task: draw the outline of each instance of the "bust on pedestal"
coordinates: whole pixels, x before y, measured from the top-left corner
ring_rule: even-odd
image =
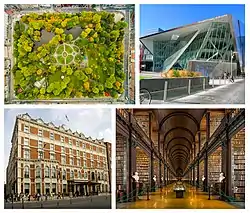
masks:
[[[206,189],[205,184],[205,179],[206,179],[204,175],[202,177],[203,190],[205,193]]]
[[[222,200],[222,194],[225,194],[225,177],[223,172],[221,173],[220,174],[219,178],[220,188],[219,186],[220,193],[220,197]]]
[[[138,194],[138,189],[139,179],[138,172],[135,172],[133,176],[132,177],[133,180],[132,185],[132,193],[133,191],[132,196],[133,194],[132,200],[135,201],[137,200]]]
[[[156,179],[157,181],[156,176],[155,174],[152,179],[152,192],[155,192],[156,190]]]

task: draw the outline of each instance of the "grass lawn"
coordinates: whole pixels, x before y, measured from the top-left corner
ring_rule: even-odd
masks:
[[[66,58],[66,63],[68,64],[72,62],[73,58],[73,56],[72,55],[68,55]]]
[[[61,46],[58,46],[56,53],[58,54],[62,54],[64,50],[64,45],[59,45]]]
[[[72,54],[73,52],[73,50],[71,46],[67,45],[65,45],[65,50],[68,54]]]

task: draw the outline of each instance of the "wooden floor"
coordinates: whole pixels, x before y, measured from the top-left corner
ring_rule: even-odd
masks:
[[[147,197],[145,196],[140,197],[140,200],[130,203],[123,203],[118,205],[117,208],[132,209],[232,209],[237,207],[233,206],[226,202],[218,200],[219,199],[211,196],[211,200],[208,200],[208,194],[199,190],[198,190],[190,185],[186,185],[186,191],[184,194],[184,198],[176,198],[175,192],[173,192],[173,185],[163,188],[161,193],[159,190],[150,194],[150,200],[147,200]]]

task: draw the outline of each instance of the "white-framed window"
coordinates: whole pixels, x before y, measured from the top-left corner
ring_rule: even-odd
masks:
[[[80,159],[77,159],[77,166],[81,166],[80,163]]]
[[[64,143],[64,136],[61,136],[61,142]]]
[[[43,148],[43,141],[39,140],[38,143],[38,148],[41,149]]]
[[[52,173],[51,171],[52,178],[56,178],[56,169],[53,165],[52,169]]]
[[[50,155],[50,160],[55,160],[55,155],[56,154],[52,153]]]
[[[90,144],[90,149],[92,152],[92,146]]]
[[[72,155],[73,151],[72,152],[72,148],[69,149],[69,154]]]
[[[93,161],[91,161],[91,168],[93,168]]]
[[[24,144],[25,146],[29,146],[29,138],[24,138]]]
[[[24,128],[24,132],[26,133],[30,133],[30,129],[29,126],[25,125]]]
[[[83,158],[86,159],[86,154],[87,153],[83,152]]]
[[[52,132],[50,132],[50,139],[53,140],[54,140],[54,133]]]
[[[100,163],[99,161],[97,167],[100,168]]]
[[[24,158],[26,159],[30,159],[30,151],[28,149],[24,149]]]
[[[61,147],[61,153],[64,154],[65,152],[65,147]]]
[[[69,141],[69,145],[72,146],[72,142],[70,138]]]
[[[73,158],[70,158],[70,165],[73,165]]]
[[[43,137],[43,130],[39,129],[38,131],[38,135],[39,137]]]
[[[78,171],[78,178],[82,179],[80,178],[82,178],[81,171]]]
[[[92,148],[94,151],[94,147],[95,147],[93,144]]]
[[[49,178],[50,176],[50,169],[47,165],[45,168],[45,178]]]
[[[43,159],[44,158],[43,155],[43,151],[42,150],[38,150],[38,159]]]
[[[93,154],[90,154],[90,159],[93,160]]]
[[[50,151],[54,151],[55,147],[54,144],[50,144]]]
[[[87,167],[87,164],[85,159],[84,162],[84,167]]]
[[[85,149],[86,149],[86,144],[84,143],[82,143],[82,148]]]
[[[76,153],[78,157],[79,155],[79,150],[76,150]]]
[[[66,170],[64,168],[63,173],[63,180],[66,180]]]
[[[29,166],[26,165],[24,168],[24,178],[29,178]]]
[[[61,156],[61,160],[62,164],[66,164],[66,157],[65,156]]]
[[[74,171],[72,169],[70,172],[70,178],[73,179],[74,177]]]
[[[88,175],[87,176],[87,172],[84,173],[84,178],[87,179]]]
[[[79,141],[76,141],[76,147],[79,147]]]
[[[97,160],[99,160],[99,155],[97,155]]]

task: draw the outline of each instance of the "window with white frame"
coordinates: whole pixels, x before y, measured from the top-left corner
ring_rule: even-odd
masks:
[[[90,149],[92,152],[92,146],[90,144]]]
[[[49,178],[50,176],[50,169],[47,165],[45,168],[45,178]]]
[[[69,145],[72,146],[72,142],[70,138],[69,141]]]
[[[50,132],[50,139],[53,140],[54,140],[54,133],[52,132]]]
[[[93,156],[94,155],[90,154],[90,159],[93,160]]]
[[[76,141],[76,147],[79,147],[79,141]]]
[[[81,179],[82,178],[81,171],[78,171],[78,178]]]
[[[61,160],[62,164],[66,164],[66,157],[65,156],[61,156]]]
[[[99,160],[99,155],[97,155],[97,160]]]
[[[80,163],[80,159],[77,159],[77,166],[81,166]]]
[[[55,144],[50,144],[50,151],[54,151],[54,147],[55,149],[54,145]]]
[[[24,169],[24,178],[29,178],[29,166],[25,166]]]
[[[74,171],[72,169],[70,172],[70,178],[73,179],[74,177]]]
[[[61,136],[61,142],[64,143],[64,136]]]
[[[66,170],[64,168],[63,173],[63,180],[66,180]]]
[[[26,133],[30,133],[30,129],[29,126],[25,125],[24,128],[24,132]]]
[[[55,160],[55,155],[56,154],[52,153],[50,155],[50,160]]]
[[[41,149],[43,148],[43,141],[39,140],[38,143],[38,148]]]
[[[30,159],[30,151],[28,149],[24,149],[24,158],[26,159]]]
[[[64,154],[65,152],[65,147],[61,147],[61,153]]]
[[[85,149],[86,149],[86,144],[84,143],[82,143],[82,148]]]
[[[29,146],[29,138],[24,138],[24,144],[25,146]]]
[[[83,156],[85,160],[86,158],[86,153],[84,151]]]
[[[38,132],[38,136],[41,137],[43,136],[43,130],[39,129]]]
[[[95,148],[94,144],[92,147],[93,150],[96,150],[93,148]]]
[[[72,148],[69,149],[69,154],[72,155],[73,151],[72,152]]]
[[[70,158],[70,165],[73,165],[73,158]]]
[[[43,159],[44,158],[43,155],[44,157],[43,153],[44,154],[42,150],[39,150],[38,153],[38,159]]]
[[[87,179],[88,175],[87,176],[87,172],[84,173],[84,178]]]
[[[79,150],[76,150],[76,153],[78,157],[79,155]]]
[[[84,167],[87,167],[87,164],[85,159],[84,162]]]
[[[53,165],[52,170],[52,174],[51,172],[52,178],[56,178],[56,169]]]
[[[41,168],[42,167],[38,166],[36,168],[36,178],[41,178]]]
[[[100,168],[100,163],[99,161],[97,167]]]
[[[93,161],[91,161],[91,168],[93,168]]]

